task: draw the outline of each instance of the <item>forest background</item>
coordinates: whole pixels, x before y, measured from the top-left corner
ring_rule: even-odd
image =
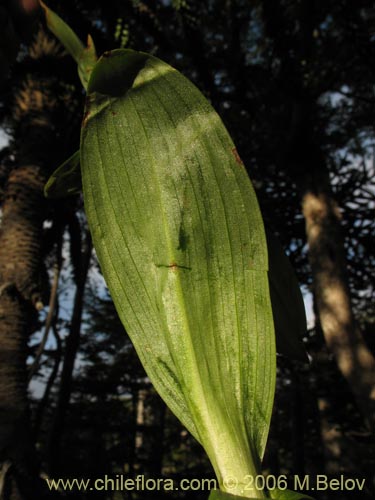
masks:
[[[265,474],[327,475],[366,478],[364,491],[355,491],[356,500],[373,498],[375,392],[374,387],[374,261],[375,160],[374,156],[375,10],[370,0],[209,0],[205,2],[190,0],[65,0],[47,3],[85,40],[90,32],[100,53],[121,46],[152,53],[181,71],[204,92],[224,121],[255,186],[267,229],[279,238],[295,269],[302,289],[313,309],[304,341],[310,357],[310,364],[279,357],[276,399],[264,469]],[[41,474],[56,478],[94,478],[119,475],[181,478],[213,477],[212,469],[202,449],[172,415],[150,385],[108,295],[91,245],[81,196],[51,201],[43,197],[43,185],[54,169],[77,149],[84,97],[74,63],[45,26],[33,0],[2,0],[0,4],[1,126],[7,142],[0,153],[0,189],[2,216],[0,238],[0,463],[5,481],[3,498],[21,500],[51,497],[37,479]],[[77,492],[59,492],[61,498],[191,498],[191,493]],[[332,491],[316,494],[317,499],[353,499],[352,492]],[[207,498],[207,492],[197,492],[194,499]]]

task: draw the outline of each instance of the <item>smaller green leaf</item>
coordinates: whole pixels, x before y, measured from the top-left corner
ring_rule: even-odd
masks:
[[[270,491],[270,492],[271,499],[278,500],[314,500],[313,498],[305,494],[299,492],[295,492],[290,490],[285,490],[275,489]]]
[[[87,48],[70,27],[53,11],[41,0],[39,0],[41,6],[44,10],[48,27],[59,40],[77,63],[79,76],[83,86],[86,90],[89,78],[94,65],[97,59],[96,53],[93,41],[89,34],[88,39]]]
[[[302,341],[302,337],[305,333],[307,328],[304,304],[302,296],[294,270],[281,245],[275,236],[266,230],[269,262],[269,272],[270,292],[276,337],[276,348],[277,352],[293,359],[306,362],[308,358]]]
[[[78,64],[82,52],[85,48],[82,42],[68,25],[53,11],[41,0],[40,0],[40,4],[43,9],[44,10],[48,27],[61,42]]]
[[[84,88],[87,89],[88,84],[93,68],[97,61],[97,57],[95,48],[94,43],[92,37],[88,34],[87,45],[81,53],[79,57],[78,64],[78,72],[79,76]]]
[[[45,186],[44,191],[45,196],[49,198],[60,198],[78,194],[82,189],[82,185],[80,167],[80,152],[79,150],[55,170],[48,180]]]

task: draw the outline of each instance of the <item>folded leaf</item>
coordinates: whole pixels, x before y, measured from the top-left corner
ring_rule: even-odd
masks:
[[[275,382],[275,343],[267,273],[267,248],[262,219],[252,185],[229,135],[217,114],[195,86],[167,64],[149,55],[128,50],[118,50],[104,54],[93,70],[88,87],[88,95],[81,137],[81,163],[85,207],[99,261],[118,312],[155,387],[180,420],[204,446],[218,476],[220,487],[225,489],[224,479],[235,474],[239,481],[238,488],[231,493],[264,498],[260,491],[244,492],[245,476],[256,473],[265,448],[272,408]]]
[[[283,249],[277,238],[268,231],[266,231],[269,261],[269,276],[270,290],[276,337],[276,346],[277,352],[290,358],[302,361],[309,361],[302,340],[307,330],[305,309],[302,296],[294,270],[285,254]]]
[[[55,171],[48,180],[45,186],[44,191],[45,196],[49,198],[60,198],[75,195],[82,191],[82,185],[80,167],[80,151],[77,151],[59,167]]]

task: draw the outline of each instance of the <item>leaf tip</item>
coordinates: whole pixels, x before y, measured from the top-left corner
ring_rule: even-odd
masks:
[[[45,198],[49,198],[53,197],[51,195],[53,191],[53,188],[55,183],[55,179],[52,177],[50,177],[44,186],[43,193]]]
[[[92,50],[94,48],[95,48],[93,39],[91,35],[89,34],[88,33],[87,40],[87,49]]]
[[[51,21],[51,9],[45,3],[43,0],[39,0],[39,4],[43,11],[46,19],[47,25],[50,25]]]

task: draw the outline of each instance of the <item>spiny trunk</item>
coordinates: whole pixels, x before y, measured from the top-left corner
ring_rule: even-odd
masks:
[[[309,259],[312,270],[316,304],[320,322],[327,346],[334,355],[339,369],[348,382],[359,407],[369,426],[373,426],[375,422],[375,359],[365,344],[356,324],[352,308],[346,271],[346,263],[343,238],[341,232],[341,217],[339,209],[330,191],[328,174],[323,171],[316,175],[305,187],[302,198],[302,205],[306,226],[306,232],[309,249]]]
[[[27,345],[30,333],[35,330],[38,311],[46,301],[42,289],[47,277],[43,264],[42,246],[43,222],[48,211],[46,201],[43,195],[43,187],[52,169],[61,158],[57,157],[60,145],[53,119],[62,103],[56,100],[56,79],[52,76],[42,76],[38,66],[35,76],[32,72],[32,61],[48,57],[57,57],[62,50],[41,29],[30,49],[27,73],[21,87],[15,90],[13,112],[10,122],[13,129],[16,165],[10,172],[4,194],[0,238],[0,471],[9,467],[3,479],[4,485],[2,500],[25,500],[51,497],[44,483],[39,477],[39,467],[31,430],[27,389]]]
[[[36,308],[41,304],[41,296],[39,286],[39,262],[41,251],[41,238],[43,205],[42,188],[45,180],[41,168],[31,165],[18,168],[10,173],[3,209],[2,226],[0,236],[0,367],[0,462],[8,461],[11,465],[5,483],[5,498],[18,499],[32,498],[32,493],[27,493],[37,480],[37,464],[34,447],[31,436],[27,390],[26,358],[28,337],[36,316]]]

